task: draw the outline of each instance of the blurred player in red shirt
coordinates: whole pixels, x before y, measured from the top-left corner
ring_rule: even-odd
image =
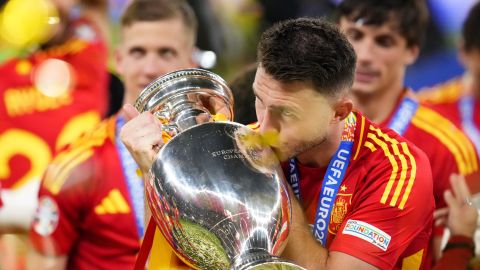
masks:
[[[475,144],[477,152],[480,154],[480,27],[480,3],[477,2],[470,10],[463,24],[462,31],[462,38],[459,51],[460,58],[466,69],[466,74],[462,77],[454,79],[445,83],[420,92],[420,98],[431,104],[453,122],[464,130],[464,131]]]
[[[446,207],[443,194],[450,186],[449,177],[454,173],[465,175],[473,185],[475,177],[479,176],[478,159],[473,145],[465,134],[439,113],[418,101],[413,91],[403,85],[406,67],[414,62],[417,58],[428,15],[425,1],[412,1],[395,0],[389,1],[367,0],[363,1],[353,0],[345,0],[338,7],[338,22],[340,27],[346,34],[353,46],[358,58],[352,92],[355,106],[370,119],[381,126],[392,129],[412,142],[427,154],[432,168],[433,186],[436,208]],[[440,256],[440,244],[443,228],[435,229],[433,243],[435,260]],[[480,192],[477,188],[474,192]]]
[[[37,253],[31,264],[38,266],[53,265],[59,269],[132,269],[143,236],[144,226],[143,180],[139,177],[137,166],[119,139],[118,133],[124,122],[124,116],[120,113],[104,121],[91,132],[85,134],[56,156],[48,168],[41,185],[39,195],[39,205],[31,230],[30,238]],[[126,91],[125,102],[133,103],[139,94],[151,81],[164,74],[175,70],[194,67],[193,53],[197,28],[196,19],[191,9],[185,1],[153,0],[135,0],[126,8],[121,21],[121,40],[115,55],[118,73],[123,77]],[[175,268],[175,256],[168,245],[164,245],[161,256],[173,255],[173,260],[169,257],[159,269]]]
[[[295,194],[300,200],[301,205],[293,198],[293,222],[284,256],[309,269],[406,269],[428,269],[429,264],[425,260],[432,227],[434,203],[433,198],[431,169],[427,158],[421,150],[394,132],[377,126],[357,112],[352,112],[353,105],[348,94],[354,75],[356,57],[352,47],[335,26],[321,19],[302,18],[279,23],[264,32],[258,47],[258,57],[259,65],[253,86],[256,97],[256,112],[259,122],[258,130],[262,133],[278,133],[278,141],[271,146],[282,160],[290,159],[284,170]],[[160,122],[149,113],[138,114],[131,106],[126,107],[131,120],[121,130],[122,140],[138,163],[143,172],[147,173],[154,159],[156,146],[163,145]],[[313,234],[307,224],[313,224]],[[307,215],[306,220],[303,213],[304,209]]]
[[[108,52],[103,34],[99,28],[101,17],[104,13],[102,0],[89,2],[84,5],[83,1],[70,1],[68,5],[66,1],[61,1],[56,5],[60,21],[52,37],[41,45],[39,49],[27,55],[10,59],[0,66],[1,77],[0,82],[0,150],[0,178],[3,188],[4,207],[0,212],[0,227],[27,230],[33,217],[40,179],[54,153],[85,131],[98,124],[105,112],[107,104],[107,62]],[[81,2],[84,9],[79,17],[70,17],[69,12],[75,2]]]

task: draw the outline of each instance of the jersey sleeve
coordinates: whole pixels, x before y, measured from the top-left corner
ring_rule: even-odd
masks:
[[[84,218],[90,206],[89,199],[92,195],[94,188],[92,179],[94,174],[93,159],[90,155],[89,151],[78,154],[61,152],[48,168],[42,180],[39,192],[39,204],[30,231],[30,239],[34,247],[39,253],[47,255],[59,256],[68,254],[78,239]]]
[[[432,192],[432,181],[429,163],[424,153],[408,151],[410,147],[400,148],[396,155],[383,156],[383,160],[367,168],[363,181],[363,187],[357,191],[357,198],[352,206],[352,210],[345,218],[330,247],[330,251],[335,251],[349,254],[381,269],[393,269],[400,258],[410,255],[420,257],[419,263],[423,262],[422,257],[428,247],[432,225],[434,204]],[[412,254],[405,254],[413,250]]]

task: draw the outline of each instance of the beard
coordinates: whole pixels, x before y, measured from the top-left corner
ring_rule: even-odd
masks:
[[[285,144],[282,146],[273,149],[279,160],[283,162],[290,158],[292,158],[307,152],[316,148],[324,143],[327,139],[326,135],[322,135],[324,136],[319,136],[313,139],[294,142],[293,144]]]

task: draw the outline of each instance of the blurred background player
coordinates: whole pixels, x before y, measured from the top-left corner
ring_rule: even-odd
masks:
[[[31,230],[30,238],[36,251],[30,261],[31,270],[46,267],[51,269],[132,269],[143,236],[144,226],[143,181],[138,174],[137,166],[119,140],[118,133],[124,122],[124,116],[120,113],[105,120],[91,132],[87,133],[55,157],[43,178],[39,194],[39,206]],[[193,57],[197,25],[194,13],[185,1],[159,0],[133,0],[124,13],[121,20],[121,34],[120,43],[115,53],[117,71],[123,78],[126,92],[124,102],[133,104],[141,91],[153,80],[164,74],[175,70],[196,67]],[[175,269],[176,257],[166,243],[157,257],[165,258],[160,269]]]
[[[463,24],[459,49],[459,57],[466,70],[464,75],[451,80],[445,83],[420,92],[420,98],[431,104],[459,127],[461,127],[474,143],[479,154],[480,154],[480,26],[480,2],[477,2],[470,10]]]
[[[414,63],[419,53],[421,40],[425,29],[428,13],[425,1],[421,0],[393,0],[389,1],[375,0],[345,0],[338,6],[338,22],[340,27],[345,33],[352,44],[357,55],[356,73],[352,91],[355,107],[376,123],[390,128],[411,141],[426,153],[429,158],[432,170],[436,207],[441,208],[446,206],[443,196],[444,191],[450,187],[449,178],[452,173],[459,173],[468,177],[472,184],[479,174],[478,161],[473,145],[463,133],[444,117],[418,101],[413,91],[404,86],[404,78],[407,65]],[[439,227],[434,233],[435,260],[439,257],[442,231]],[[473,192],[480,192],[479,188]]]
[[[2,184],[1,196],[4,204],[0,211],[0,233],[20,233],[13,235],[2,235],[0,242],[0,266],[9,269],[22,269],[22,258],[25,248],[23,244],[27,237],[22,237],[30,225],[36,205],[38,188],[41,176],[54,153],[80,134],[97,124],[104,115],[107,105],[107,75],[106,16],[107,4],[106,0],[73,1],[27,0],[10,0],[5,3],[1,12],[0,39],[2,46],[16,47],[20,51],[18,55],[2,63],[0,67],[0,178]]]

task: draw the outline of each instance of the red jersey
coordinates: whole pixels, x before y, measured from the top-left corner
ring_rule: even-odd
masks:
[[[469,182],[472,183],[474,178],[480,175],[478,164],[478,158],[473,144],[463,132],[450,121],[435,110],[430,105],[420,103],[409,124],[402,135],[404,137],[412,142],[418,147],[425,152],[429,159],[432,170],[433,186],[436,208],[442,208],[447,206],[443,194],[450,186],[449,178],[452,173],[465,175]],[[380,125],[386,127],[397,110],[404,96],[402,95],[399,99],[395,108],[389,117]],[[412,91],[406,91],[404,95],[413,95]],[[437,230],[435,234],[441,234],[444,230]],[[480,192],[480,188],[476,190],[472,189],[473,192]]]
[[[458,127],[464,130],[466,133],[474,143],[477,150],[477,154],[480,155],[480,140],[479,136],[480,130],[480,99],[478,98],[471,97],[472,104],[471,105],[471,119],[463,119],[467,117],[462,115],[461,109],[464,109],[465,104],[462,104],[462,99],[471,95],[472,90],[469,86],[468,77],[463,78],[457,78],[420,93],[420,98],[431,105],[436,110],[451,121]],[[470,120],[474,126],[472,126],[473,132],[464,124]]]
[[[432,227],[434,204],[432,193],[432,181],[428,159],[422,151],[391,130],[376,126],[360,114],[356,112],[357,120],[351,158],[333,206],[328,228],[327,247],[331,251],[337,251],[351,255],[381,269],[401,269],[408,266],[408,269],[428,269],[430,264],[426,262],[426,255],[429,244]],[[310,168],[298,164],[301,198],[309,223],[314,224],[322,182],[327,168]]]
[[[0,66],[0,122],[0,179],[5,189],[17,189],[33,179],[39,180],[55,151],[65,145],[84,131],[97,125],[106,110],[108,78],[107,67],[107,59],[108,55],[106,46],[93,26],[85,20],[79,20],[73,25],[74,35],[63,44],[35,52],[28,57],[11,59]],[[74,85],[72,89],[57,97],[49,97],[41,93],[37,88],[33,78],[48,63],[52,63],[52,58],[55,63],[61,60],[68,64]],[[54,72],[46,75],[56,77]]]
[[[93,132],[84,135],[73,143],[65,150],[59,153],[49,166],[42,181],[39,193],[39,204],[30,233],[30,238],[36,250],[42,254],[58,256],[63,255],[68,255],[68,269],[80,270],[85,269],[133,269],[140,242],[131,200],[119,154],[115,144],[115,118],[111,118],[98,126]]]

